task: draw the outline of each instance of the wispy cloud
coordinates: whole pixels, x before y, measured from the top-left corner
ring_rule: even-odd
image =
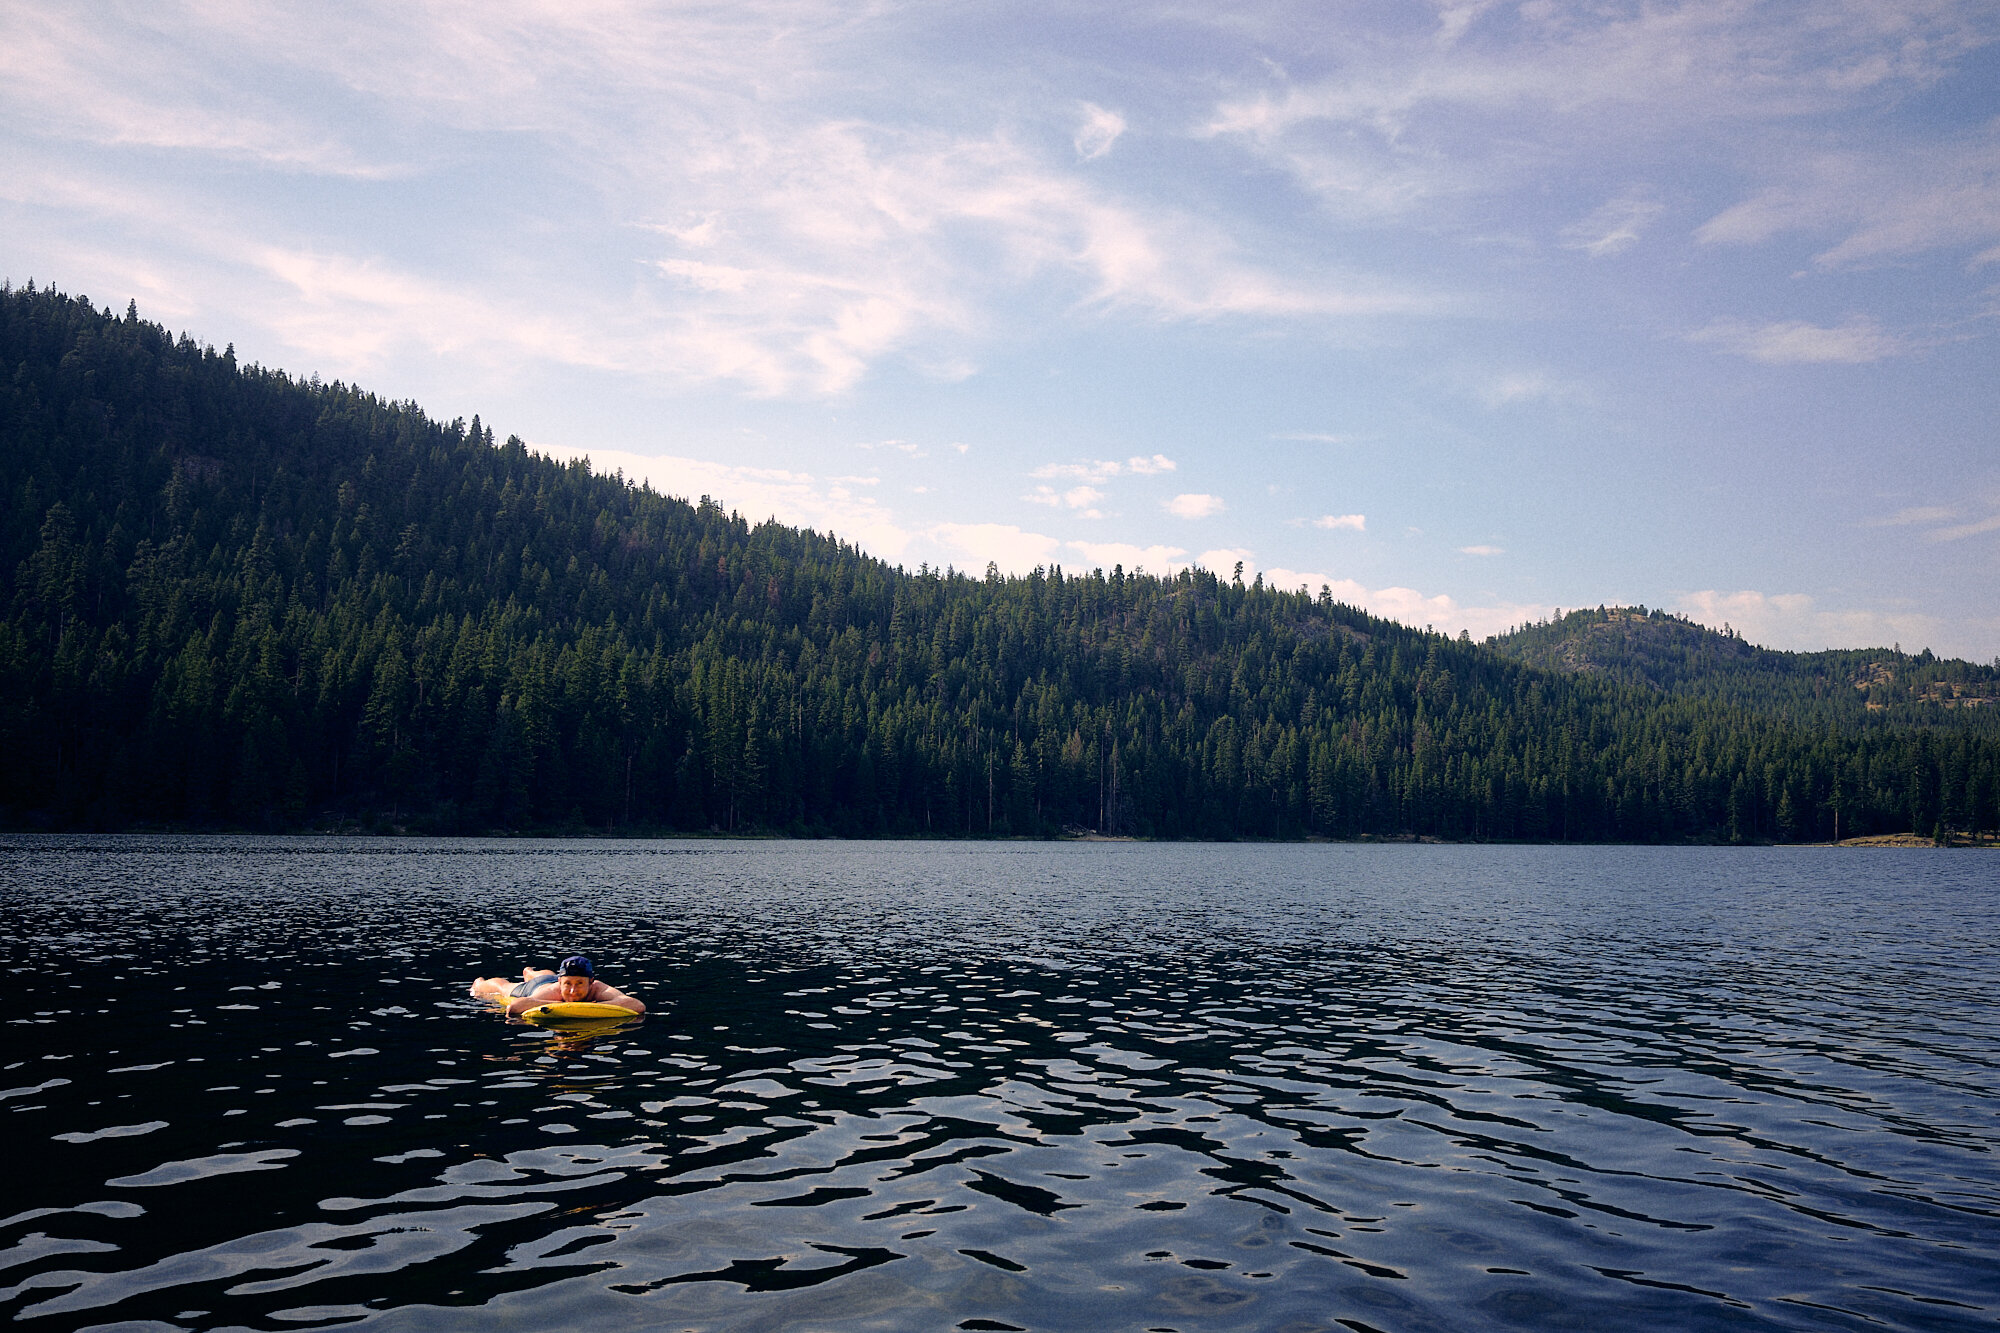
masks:
[[[108,147],[158,150],[192,159],[211,158],[288,173],[380,180],[409,175],[415,165],[400,154],[375,155],[278,98],[260,94],[256,79],[230,80],[203,57],[214,53],[202,23],[182,24],[170,5],[111,16],[50,4],[11,10],[0,43],[0,102],[20,124],[37,124],[48,134]]]
[[[1807,155],[1788,167],[1784,179],[1719,212],[1696,231],[1696,240],[1709,245],[1755,245],[1792,231],[1838,238],[1814,256],[1815,265],[1831,269],[1869,264],[1951,247],[1985,247],[2000,239],[2000,122],[1988,122],[1976,129],[1915,152],[1884,149],[1828,151]]]
[[[1863,364],[1894,356],[1905,350],[1903,342],[1882,330],[1872,318],[1856,315],[1835,326],[1821,326],[1802,321],[1755,324],[1733,319],[1719,319],[1687,336],[1693,342],[1711,344],[1727,352],[1768,364]]]
[[[1492,557],[1501,555],[1505,553],[1504,548],[1495,545],[1485,544],[1458,547],[1458,553],[1476,557]]]
[[[1073,143],[1077,155],[1084,160],[1093,160],[1107,154],[1126,128],[1126,121],[1120,114],[1086,101],[1082,106],[1083,118],[1074,138]]]
[[[1644,229],[1663,209],[1659,203],[1643,192],[1635,192],[1610,200],[1587,217],[1565,229],[1561,238],[1565,248],[1583,251],[1594,259],[1618,254],[1638,242]]]
[[[1316,432],[1283,432],[1272,434],[1269,438],[1273,440],[1340,445],[1362,442],[1373,437],[1356,434]]]
[[[1542,371],[1531,370],[1507,372],[1487,376],[1477,382],[1473,390],[1481,402],[1492,410],[1523,403],[1543,402],[1554,403],[1570,402],[1585,397],[1584,390],[1576,384]]]
[[[1899,526],[1942,523],[1956,517],[1958,510],[1949,506],[1915,506],[1902,509],[1891,515],[1869,521],[1866,526]]]
[[[1867,521],[1865,527],[1919,527],[1928,529],[1921,534],[1926,540],[1936,543],[1954,542],[2000,530],[2000,500],[1989,491],[1981,503],[1970,505],[1938,505],[1906,507],[1890,515]]]
[[[1221,497],[1204,493],[1182,493],[1165,502],[1163,506],[1169,513],[1184,519],[1199,519],[1209,517],[1222,511],[1226,506]]]
[[[1366,528],[1366,520],[1363,514],[1356,513],[1341,515],[1324,515],[1310,521],[1313,527],[1325,530],[1350,530],[1362,533]]]
[[[447,175],[507,141],[518,178],[509,199],[543,244],[457,245],[451,265],[458,290],[496,304],[525,286],[559,293],[607,350],[599,360],[657,379],[730,382],[764,395],[847,395],[885,360],[946,381],[974,373],[970,349],[1027,306],[1061,320],[1362,319],[1434,308],[1438,298],[1375,276],[1302,266],[1294,255],[1259,256],[1225,217],[1113,186],[1090,168],[1124,133],[1120,113],[1084,102],[1069,154],[985,100],[965,118],[935,117],[946,78],[916,48],[906,14],[890,6],[838,7],[802,0],[750,0],[725,12],[612,1],[585,9],[478,10],[450,4],[370,5],[319,14],[256,3],[203,8],[166,1],[134,22],[46,7],[13,15],[0,48],[0,109],[53,145],[86,142],[324,176]],[[234,220],[275,248],[310,249],[306,228],[248,216]],[[858,97],[856,71],[870,87],[900,86],[896,97]],[[631,263],[652,274],[652,285],[629,283]],[[593,224],[575,241],[579,213]]]
[[[1671,6],[1582,9],[1541,4],[1485,10],[1456,6],[1436,36],[1411,29],[1350,34],[1335,69],[1294,78],[1275,72],[1271,86],[1224,97],[1204,130],[1239,141],[1296,179],[1342,216],[1389,218],[1453,198],[1505,187],[1546,172],[1553,155],[1591,152],[1614,140],[1670,143],[1704,127],[1733,132],[1860,104],[1885,92],[1925,87],[1994,35],[1995,19],[1974,2],[1886,8],[1869,0],[1834,0],[1805,12],[1716,0],[1688,0]],[[1609,224],[1594,239],[1614,238],[1622,228]]]
[[[2000,513],[1983,518],[1938,529],[1928,535],[1932,541],[1949,542],[2000,530]]]

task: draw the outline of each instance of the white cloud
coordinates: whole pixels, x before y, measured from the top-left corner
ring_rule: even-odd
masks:
[[[1722,318],[1687,336],[1690,341],[1712,344],[1730,353],[1768,364],[1863,364],[1894,356],[1906,349],[1899,339],[1882,331],[1871,318],[1854,315],[1837,326],[1821,326],[1801,321],[1776,322],[1760,325]]]
[[[1074,138],[1073,145],[1078,156],[1086,161],[1103,157],[1127,128],[1125,119],[1119,114],[1089,102],[1083,102],[1083,121]]]
[[[1041,465],[1028,474],[1033,478],[1049,480],[1069,479],[1090,482],[1100,482],[1120,474],[1125,466],[1114,460],[1096,460],[1076,463]]]
[[[1769,647],[1798,651],[1816,651],[1830,648],[1881,647],[1901,642],[1909,652],[1937,642],[1956,628],[1931,615],[1911,610],[1860,608],[1822,609],[1813,597],[1802,593],[1768,594],[1753,590],[1726,592],[1711,589],[1681,593],[1674,600],[1673,609],[1699,622],[1718,629],[1727,625],[1742,633],[1748,641]]]
[[[1023,574],[1035,567],[1048,565],[1063,544],[1053,537],[1026,531],[1016,526],[996,523],[939,523],[925,530],[922,535],[945,554],[936,563],[949,563],[977,574],[991,561],[1005,574]]]
[[[1219,496],[1202,493],[1183,493],[1166,502],[1163,507],[1175,516],[1187,519],[1198,519],[1208,517],[1220,512],[1226,507],[1223,501]]]
[[[1221,548],[1203,551],[1196,562],[1200,567],[1226,577],[1230,575],[1234,565],[1240,561],[1246,565],[1246,578],[1254,573],[1254,552],[1247,548]]]
[[[1478,557],[1492,557],[1504,554],[1504,548],[1495,545],[1482,544],[1465,546],[1457,548],[1460,554]]]
[[[1051,487],[1045,485],[1037,487],[1035,492],[1021,498],[1031,503],[1084,511],[1082,517],[1099,518],[1103,515],[1094,506],[1104,499],[1104,492],[1085,484],[1060,492]]]
[[[1342,445],[1363,442],[1373,437],[1353,434],[1310,432],[1283,432],[1270,435],[1274,440]]]
[[[705,494],[754,523],[770,517],[789,525],[834,532],[891,563],[903,559],[914,536],[882,502],[853,488],[877,485],[879,479],[870,477],[823,477],[795,471],[740,466],[684,457],[642,455],[629,452],[534,444],[535,449],[563,462],[586,456],[599,474],[620,471],[633,484],[650,484],[656,491],[692,500]]]
[[[1580,250],[1595,259],[1616,254],[1637,243],[1645,227],[1661,212],[1662,206],[1643,193],[1631,193],[1607,202],[1587,217],[1565,229],[1561,238],[1564,248]]]
[[[1079,462],[1041,465],[1029,473],[1031,477],[1040,480],[1075,480],[1090,483],[1100,483],[1127,473],[1140,476],[1149,476],[1177,470],[1175,461],[1161,454],[1134,456],[1123,462],[1115,460],[1087,460]],[[1041,487],[1044,493],[1051,488]]]
[[[1360,532],[1366,531],[1366,520],[1364,515],[1356,514],[1334,515],[1330,514],[1321,516],[1312,520],[1312,527],[1328,530],[1337,530],[1344,529]]]
[[[1067,545],[1082,554],[1091,567],[1109,569],[1120,564],[1129,572],[1141,569],[1154,574],[1164,574],[1177,571],[1185,566],[1186,551],[1180,547],[1158,544],[1143,547],[1128,543],[1104,543],[1073,541]]]
[[[1464,629],[1477,639],[1505,632],[1514,626],[1548,617],[1554,608],[1542,605],[1505,602],[1470,607],[1445,594],[1427,594],[1399,585],[1372,589],[1358,581],[1322,572],[1276,567],[1262,570],[1267,585],[1287,592],[1302,588],[1315,597],[1325,585],[1335,601],[1359,607],[1374,615],[1417,628],[1429,627],[1451,635]],[[1244,559],[1246,581],[1259,572],[1247,551],[1223,551],[1204,554],[1201,564],[1226,576],[1235,559]],[[1211,563],[1209,556],[1226,557],[1227,563]]]

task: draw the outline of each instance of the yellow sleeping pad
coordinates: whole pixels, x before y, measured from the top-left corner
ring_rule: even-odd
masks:
[[[525,1022],[572,1022],[580,1020],[605,1020],[632,1019],[639,1016],[628,1009],[615,1005],[596,1002],[564,1002],[558,1001],[540,1005],[523,1012],[520,1016]]]

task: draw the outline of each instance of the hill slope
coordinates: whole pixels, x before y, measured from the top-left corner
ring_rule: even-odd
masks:
[[[1665,612],[1637,606],[1575,610],[1555,621],[1527,626],[1486,642],[1502,655],[1548,670],[1587,675],[1776,714],[1800,722],[1836,725],[1847,729],[1895,724],[2000,730],[2000,663],[1984,665],[1885,648],[1798,653],[1762,648]]]
[[[0,290],[0,796],[12,819],[65,828],[151,822],[293,828],[343,818],[437,830],[573,827],[1036,836],[1079,827],[1163,837],[1420,835],[1453,838],[1750,839],[1992,826],[2000,820],[2000,745],[1960,729],[1816,727],[1585,674],[1557,674],[1317,598],[1187,572],[1168,578],[1041,570],[1021,579],[892,568],[832,538],[741,518],[547,460],[473,422],[442,423],[349,386],[296,381],[137,319],[34,288]]]

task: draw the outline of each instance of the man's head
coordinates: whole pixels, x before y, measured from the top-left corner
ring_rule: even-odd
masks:
[[[558,990],[563,1001],[582,1001],[590,992],[593,980],[593,969],[589,959],[581,954],[563,959],[558,968]]]

